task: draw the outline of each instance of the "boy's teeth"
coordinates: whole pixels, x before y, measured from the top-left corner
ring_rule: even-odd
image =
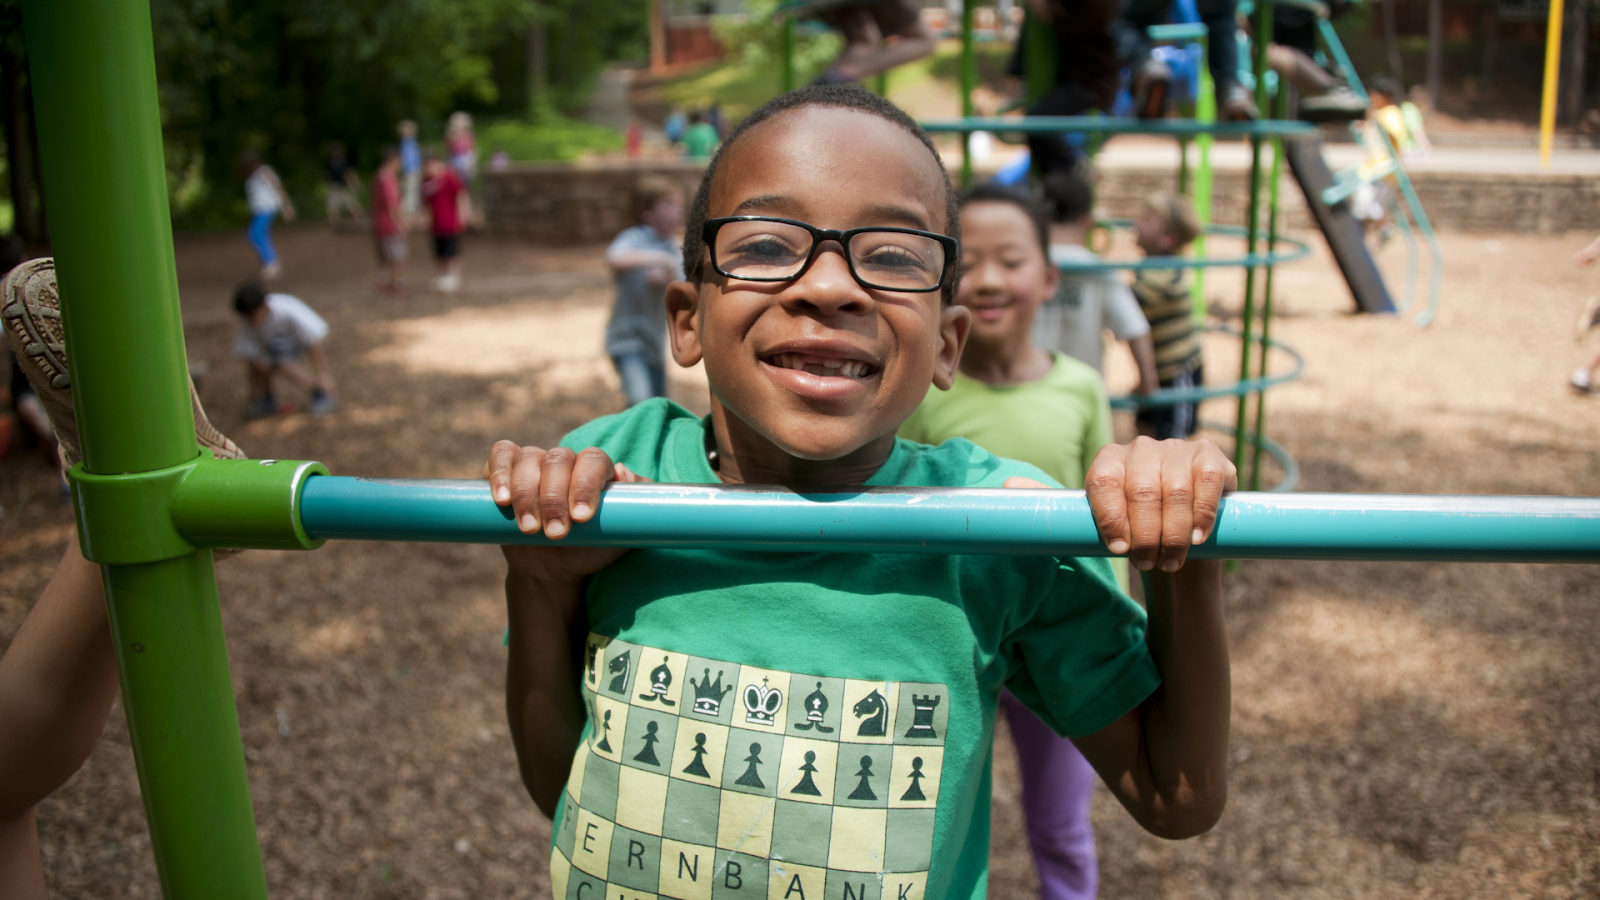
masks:
[[[778,367],[804,371],[810,374],[828,377],[846,377],[857,378],[866,376],[869,368],[866,363],[854,360],[826,359],[815,358],[795,353],[775,354],[771,361]]]

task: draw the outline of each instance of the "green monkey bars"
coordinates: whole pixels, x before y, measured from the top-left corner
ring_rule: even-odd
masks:
[[[102,567],[124,702],[161,886],[167,898],[265,898],[266,891],[208,546],[315,549],[327,537],[420,540],[521,541],[480,482],[384,482],[332,477],[316,462],[214,460],[197,448],[190,411],[165,180],[148,6],[140,0],[24,0],[25,26],[84,463],[70,473],[82,547]],[[608,496],[594,525],[577,528],[573,539],[596,543],[734,545],[746,542],[833,550],[1035,552],[1050,549],[1100,553],[1082,495],[1069,492],[896,490],[799,497],[776,490],[630,486]],[[1208,555],[1299,558],[1600,560],[1600,500],[1573,498],[1456,498],[1240,494],[1226,500]],[[968,518],[985,526],[969,538]]]

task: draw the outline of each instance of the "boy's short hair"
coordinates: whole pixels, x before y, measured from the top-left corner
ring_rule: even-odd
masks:
[[[973,203],[989,202],[1010,204],[1023,212],[1034,226],[1035,235],[1042,253],[1049,259],[1049,213],[1044,203],[1013,187],[993,184],[981,184],[964,191],[960,196],[959,202],[962,209]]]
[[[383,146],[380,151],[380,165],[381,165],[399,157],[399,148],[395,145],[389,144]]]
[[[684,192],[680,186],[664,178],[656,177],[644,177],[639,180],[635,188],[634,196],[635,215],[639,216],[654,208],[662,200],[671,196],[682,199]]]
[[[810,106],[820,106],[853,109],[877,116],[898,126],[919,140],[933,158],[944,181],[946,200],[946,234],[960,241],[958,198],[938,151],[927,134],[906,113],[884,98],[853,84],[816,84],[780,95],[757,108],[729,133],[711,159],[688,212],[683,247],[683,270],[688,281],[700,285],[701,257],[705,247],[700,233],[709,214],[709,196],[717,175],[721,159],[751,129],[786,112]],[[959,265],[954,265],[941,291],[943,304],[952,305],[959,286]]]
[[[1404,97],[1404,90],[1396,79],[1388,75],[1382,75],[1372,78],[1368,86],[1369,93],[1381,93],[1392,101],[1398,101]]]
[[[1155,213],[1161,219],[1164,231],[1174,242],[1172,253],[1177,254],[1200,234],[1200,224],[1188,197],[1175,191],[1165,190],[1151,193],[1146,199],[1146,208]]]
[[[236,290],[233,300],[233,307],[239,315],[249,317],[265,305],[265,298],[266,294],[262,285],[254,280],[241,284]]]
[[[1090,214],[1093,206],[1093,191],[1088,179],[1072,169],[1056,169],[1043,178],[1044,199],[1049,206],[1052,218],[1057,222],[1074,222]]]

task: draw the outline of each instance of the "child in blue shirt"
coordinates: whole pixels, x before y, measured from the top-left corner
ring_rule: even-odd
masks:
[[[1225,804],[1229,681],[1218,563],[1185,560],[1189,546],[1209,534],[1234,470],[1214,444],[1144,440],[1103,450],[1086,478],[1098,526],[1110,549],[1152,573],[1148,616],[1117,588],[1107,561],[1096,559],[506,547],[509,642],[507,708],[523,781],[555,823],[550,875],[556,896],[600,898],[614,889],[669,897],[868,896],[975,899],[985,894],[988,851],[988,743],[1002,686],[1058,733],[1072,735],[1109,788],[1147,830],[1176,839],[1208,830]],[[955,299],[960,238],[953,191],[928,136],[888,101],[855,87],[815,86],[778,97],[750,115],[723,143],[690,209],[684,254],[686,279],[666,287],[672,356],[681,365],[705,364],[713,405],[705,420],[659,398],[577,429],[552,450],[497,442],[484,468],[492,493],[524,529],[558,539],[592,517],[610,480],[779,485],[800,492],[831,486],[1053,487],[1047,475],[955,439],[935,448],[896,439],[895,432],[933,386],[949,389],[972,317]]]

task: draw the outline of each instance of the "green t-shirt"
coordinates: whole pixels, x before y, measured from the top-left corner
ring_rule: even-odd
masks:
[[[950,391],[931,388],[922,404],[899,429],[901,439],[936,445],[955,437],[965,438],[996,455],[1033,464],[1067,488],[1082,488],[1088,464],[1100,448],[1114,441],[1111,413],[1099,375],[1092,367],[1058,352],[1051,352],[1054,364],[1044,378],[1023,384],[992,386],[958,372]]]
[[[620,890],[690,900],[921,900],[984,897],[989,849],[989,753],[998,693],[1005,686],[1059,732],[1076,736],[1097,731],[1142,702],[1160,682],[1144,641],[1145,615],[1115,587],[1106,560],[1033,557],[634,550],[590,580],[587,600],[590,625],[581,684],[590,719],[557,815],[551,869],[554,894],[563,900],[603,900]],[[669,401],[657,398],[569,433],[563,447],[598,447],[646,478],[669,483],[717,483],[703,451],[707,423]],[[868,486],[998,487],[1011,474],[1049,480],[1032,466],[1001,459],[962,439],[931,447],[901,440]]]
[[[709,158],[719,142],[720,138],[715,127],[708,122],[701,122],[690,126],[686,131],[682,139],[684,147],[685,157],[699,159]]]

